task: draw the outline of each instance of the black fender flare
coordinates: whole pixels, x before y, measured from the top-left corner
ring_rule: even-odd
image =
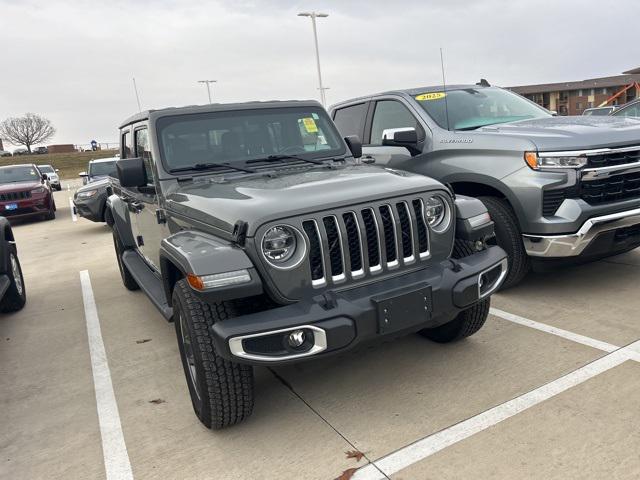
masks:
[[[456,238],[473,241],[486,238],[494,235],[494,223],[488,215],[488,210],[482,201],[478,199],[462,195],[456,195],[455,199],[456,229]],[[482,215],[487,214],[486,221],[478,224],[469,220],[475,218]]]
[[[106,207],[110,210],[113,220],[112,228],[115,229],[125,249],[135,248],[136,246],[132,231],[130,227],[130,220],[128,206],[119,196],[112,194],[107,198]]]
[[[9,250],[8,246],[10,242],[13,243],[14,239],[12,229],[10,224],[8,220],[4,217],[0,217],[0,256],[1,254],[0,263],[0,272],[3,273],[9,271]]]
[[[257,295],[263,292],[262,283],[253,263],[244,250],[236,245],[203,232],[187,230],[182,230],[162,240],[160,248],[160,266],[166,297],[170,301],[174,284],[178,277],[183,278],[190,274],[201,276],[212,275],[246,269],[250,276],[250,281],[245,283],[216,288],[206,291],[196,291],[197,295],[203,300],[209,303]]]

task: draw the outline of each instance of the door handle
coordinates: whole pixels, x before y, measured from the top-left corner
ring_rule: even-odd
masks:
[[[138,201],[133,201],[129,202],[129,205],[133,211],[138,212],[139,212],[144,208],[144,204],[142,202]]]
[[[370,155],[366,155],[360,158],[363,163],[370,164],[375,163],[376,161],[375,157],[374,157]]]

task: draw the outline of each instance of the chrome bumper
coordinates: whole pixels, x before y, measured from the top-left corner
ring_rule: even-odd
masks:
[[[604,232],[640,224],[640,208],[592,218],[586,221],[576,233],[561,235],[544,236],[523,234],[523,240],[526,251],[529,256],[540,257],[568,257],[580,255],[598,235]]]

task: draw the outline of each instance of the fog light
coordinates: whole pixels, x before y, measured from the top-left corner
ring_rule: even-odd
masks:
[[[297,348],[301,347],[304,343],[306,339],[306,333],[302,330],[295,330],[289,334],[288,339],[288,344],[293,348]]]

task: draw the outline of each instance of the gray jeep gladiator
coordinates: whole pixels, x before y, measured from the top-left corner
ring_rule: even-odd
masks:
[[[508,254],[509,272],[503,287],[516,285],[532,267],[541,270],[622,253],[640,245],[640,119],[605,117],[554,117],[549,111],[510,91],[491,86],[484,80],[475,85],[442,86],[393,91],[354,99],[334,105],[330,112],[342,135],[358,135],[363,141],[363,161],[423,174],[449,185],[455,193],[479,198],[484,202],[494,222],[497,242]]]
[[[361,142],[355,137],[342,138],[320,103],[292,101],[185,107],[142,112],[121,124],[121,158],[117,163],[118,182],[108,200],[116,255],[123,283],[128,290],[142,289],[167,320],[173,320],[192,404],[199,419],[209,428],[220,428],[237,423],[249,415],[253,406],[253,365],[274,366],[346,351],[365,341],[416,332],[441,343],[470,336],[482,326],[488,314],[490,294],[498,288],[506,273],[506,254],[498,247],[485,245],[493,235],[493,224],[481,201],[452,194],[443,184],[418,174],[360,164]]]

